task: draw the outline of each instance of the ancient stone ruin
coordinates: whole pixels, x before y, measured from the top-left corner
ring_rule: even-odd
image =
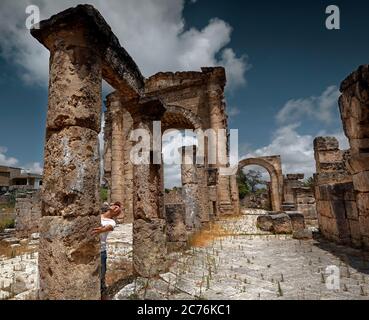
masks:
[[[44,185],[42,196],[42,211],[39,265],[40,275],[40,299],[96,299],[100,297],[99,278],[99,240],[90,235],[90,231],[99,225],[99,164],[98,135],[101,129],[101,88],[103,79],[117,90],[106,98],[105,159],[104,178],[110,188],[110,201],[121,201],[124,205],[126,222],[133,221],[133,263],[135,272],[142,277],[152,277],[166,270],[167,236],[171,242],[184,242],[184,236],[209,223],[209,206],[213,214],[232,214],[236,209],[238,198],[234,196],[236,186],[228,176],[213,175],[223,166],[219,163],[211,166],[197,165],[182,168],[183,193],[187,202],[185,220],[186,234],[178,235],[177,227],[171,228],[173,221],[180,221],[181,209],[167,208],[167,212],[176,211],[177,217],[167,218],[164,210],[163,165],[152,164],[134,165],[129,161],[129,151],[132,145],[128,135],[132,129],[145,129],[153,132],[152,121],[161,121],[163,131],[170,128],[183,129],[227,129],[227,120],[224,101],[225,72],[223,68],[203,68],[201,72],[161,73],[145,79],[131,57],[121,46],[102,16],[92,6],[81,5],[60,13],[41,23],[40,28],[31,30],[32,35],[50,51],[50,77],[45,154]],[[227,149],[226,140],[222,148]]]
[[[270,194],[272,209],[274,211],[281,211],[282,207],[283,191],[283,176],[282,171],[281,156],[267,156],[269,157],[252,158],[241,160],[239,164],[239,170],[241,170],[245,167],[249,165],[258,165],[266,169],[270,175],[271,181],[270,190]]]
[[[350,149],[346,151],[341,151],[337,140],[332,137],[319,137],[315,139],[314,145],[317,173],[315,177],[315,189],[320,230],[324,236],[339,243],[368,248],[369,230],[369,144],[369,65],[361,66],[361,67],[342,82],[341,89],[342,94],[339,101],[344,130],[350,142]]]
[[[41,199],[41,216],[37,228],[40,233],[40,246],[38,262],[40,280],[39,299],[101,299],[99,239],[91,234],[92,230],[100,225],[100,161],[98,136],[101,131],[102,97],[102,79],[106,81],[116,90],[106,98],[104,139],[105,143],[103,179],[109,189],[109,202],[121,201],[125,211],[119,222],[133,224],[133,269],[136,277],[153,278],[168,270],[167,256],[171,251],[185,249],[191,236],[208,227],[211,222],[221,217],[237,216],[240,212],[239,195],[236,174],[228,176],[219,173],[228,166],[218,159],[215,164],[197,162],[199,150],[195,145],[179,149],[184,161],[181,168],[182,188],[175,194],[165,195],[163,177],[165,168],[163,164],[145,163],[135,164],[130,161],[130,152],[135,144],[129,136],[133,129],[146,129],[154,137],[153,122],[161,121],[161,132],[171,129],[184,130],[228,130],[228,125],[224,95],[226,80],[225,70],[221,67],[204,68],[197,72],[159,73],[148,78],[144,78],[135,62],[121,45],[102,16],[91,5],[80,5],[57,14],[40,23],[40,28],[31,30],[31,34],[50,51],[50,73],[43,185]],[[318,218],[321,233],[335,242],[369,247],[369,67],[363,66],[344,81],[341,88],[340,108],[345,129],[351,147],[349,152],[340,151],[336,140],[329,138],[316,138],[314,146],[317,171],[314,190],[303,185],[301,174],[283,176],[281,156],[271,156],[240,160],[238,171],[249,165],[259,165],[265,168],[271,176],[270,197],[273,212],[259,219],[265,230],[281,234],[293,233],[299,239],[306,238],[306,225],[315,225]],[[213,139],[205,139],[205,160],[209,158],[208,150],[214,149]],[[161,151],[151,149],[150,160],[161,158]],[[36,226],[29,223],[19,231],[32,232]],[[18,216],[22,215],[25,200],[19,201]],[[229,150],[228,141],[224,140],[218,148]]]

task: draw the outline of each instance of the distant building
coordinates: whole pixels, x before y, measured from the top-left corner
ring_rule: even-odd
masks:
[[[0,166],[0,191],[5,191],[17,189],[32,190],[37,190],[41,188],[42,184],[42,175],[30,173],[23,173],[21,168],[17,168],[2,166]]]

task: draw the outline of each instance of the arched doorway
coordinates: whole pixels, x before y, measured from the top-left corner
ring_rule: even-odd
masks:
[[[280,163],[280,156],[274,156],[272,157],[250,158],[239,161],[239,165],[238,170],[242,170],[245,166],[255,165],[260,166],[266,169],[270,176],[270,192],[272,211],[281,211],[281,182],[283,178]]]

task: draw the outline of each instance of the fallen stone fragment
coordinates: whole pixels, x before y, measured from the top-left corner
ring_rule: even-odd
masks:
[[[303,214],[299,212],[287,212],[287,214],[290,218],[291,219],[292,227],[293,231],[297,231],[304,230],[305,228],[305,219]]]
[[[273,232],[276,234],[291,234],[292,232],[292,225],[290,217],[286,214],[285,214],[281,213],[283,214],[273,215],[271,216],[273,224]]]
[[[262,215],[257,218],[257,226],[260,230],[269,232],[273,232],[273,221],[271,216],[269,215]]]
[[[312,231],[308,229],[303,229],[305,230],[298,230],[293,232],[293,238],[299,240],[308,240],[313,239],[313,235]]]

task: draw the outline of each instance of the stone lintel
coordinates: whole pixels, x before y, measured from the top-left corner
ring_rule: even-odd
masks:
[[[158,93],[171,92],[176,91],[187,88],[205,85],[210,82],[217,83],[222,86],[225,86],[226,80],[225,69],[222,67],[212,67],[208,68],[204,67],[200,71],[172,72],[160,72],[148,78],[145,83],[145,91],[147,95],[154,95]]]
[[[52,50],[56,40],[60,41],[60,34],[62,31],[65,36],[69,33],[72,38],[79,31],[85,33],[85,36],[89,38],[89,43],[85,45],[99,52],[103,60],[102,64],[103,78],[110,84],[125,95],[134,97],[139,96],[143,93],[144,83],[144,78],[136,64],[132,58],[120,44],[118,38],[115,36],[110,27],[98,11],[92,5],[80,5],[66,10],[57,14],[46,20],[41,21],[39,29],[32,29],[30,34],[51,51]],[[57,40],[52,37],[55,35],[59,35]]]

